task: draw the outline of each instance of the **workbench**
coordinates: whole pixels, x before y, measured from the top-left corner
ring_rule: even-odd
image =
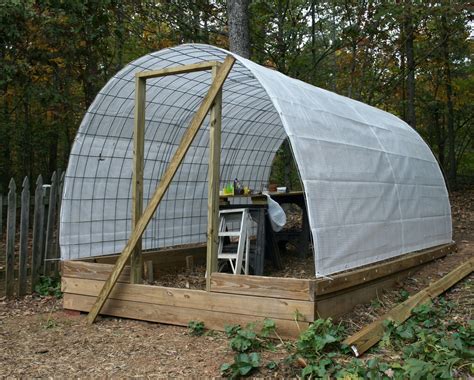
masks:
[[[268,214],[268,207],[266,195],[260,193],[256,194],[240,195],[220,195],[220,209],[239,208],[247,208],[253,220],[257,223],[256,244],[255,250],[251,250],[250,261],[250,265],[253,269],[255,275],[262,275],[265,257],[271,259],[277,268],[281,266],[279,246],[289,241],[297,241],[297,251],[299,257],[304,258],[309,254],[310,231],[303,190],[294,192],[280,193],[269,193],[270,197],[280,205],[287,204],[294,204],[301,208],[302,212],[302,228],[299,230],[283,230],[279,232],[275,232],[272,230]]]

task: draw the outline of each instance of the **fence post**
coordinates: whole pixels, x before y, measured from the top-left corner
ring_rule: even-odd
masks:
[[[27,285],[27,271],[28,249],[29,221],[30,199],[29,180],[27,176],[24,179],[22,186],[23,186],[21,197],[21,208],[20,231],[20,252],[19,259],[18,282],[18,296],[20,297],[26,295]]]
[[[65,171],[62,171],[60,177],[58,189],[57,206],[57,215],[56,228],[55,251],[55,259],[56,257],[60,261],[61,256],[60,251],[59,236],[60,238],[60,218],[62,198],[63,188],[64,185]],[[58,263],[59,261],[57,261],[55,267],[56,271],[60,270],[59,269]]]
[[[33,233],[32,261],[31,274],[31,282],[32,290],[33,292],[37,283],[38,283],[41,272],[41,266],[43,254],[43,238],[44,216],[43,186],[43,180],[41,175],[39,175],[36,182],[34,210]]]
[[[47,225],[45,243],[45,254],[44,271],[45,275],[50,275],[51,271],[54,266],[53,260],[55,259],[53,250],[54,240],[53,236],[54,232],[55,218],[56,205],[57,195],[57,184],[56,172],[53,172],[51,179],[51,185],[50,189],[48,210],[47,221]]]
[[[7,227],[6,250],[6,266],[5,281],[6,297],[9,298],[13,297],[14,293],[14,253],[15,241],[16,219],[16,187],[14,179],[12,178],[9,184],[8,202],[7,221]]]

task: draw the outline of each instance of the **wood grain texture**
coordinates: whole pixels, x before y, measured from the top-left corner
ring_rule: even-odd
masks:
[[[337,318],[342,316],[347,313],[352,311],[354,307],[360,304],[368,303],[381,295],[383,291],[392,288],[415,272],[420,267],[416,267],[371,281],[370,283],[365,283],[322,296],[317,296],[315,301],[316,315],[321,318]]]
[[[43,257],[43,236],[44,214],[43,191],[43,180],[41,175],[39,175],[36,182],[35,196],[34,204],[33,235],[32,250],[31,283],[32,289],[34,289],[40,278],[41,265]]]
[[[474,271],[474,258],[470,259],[446,275],[426,288],[412,296],[355,334],[347,338],[344,343],[350,346],[355,355],[359,356],[375,344],[382,338],[384,331],[383,322],[386,320],[392,320],[398,324],[402,323],[409,318],[414,307],[418,306],[431,300],[443,293],[459,281]]]
[[[87,279],[97,280],[102,281],[106,281],[115,266],[111,264],[95,263],[79,261],[62,261],[62,277],[80,278]],[[130,267],[126,266],[123,270],[120,276],[118,277],[117,282],[127,283],[130,282]]]
[[[160,182],[136,226],[135,227],[125,247],[117,261],[114,270],[106,282],[89,314],[88,319],[89,323],[93,323],[101,308],[105,302],[119,276],[146,228],[171,182],[194,139],[210,108],[223,85],[236,59],[228,55],[222,64],[215,79],[211,85],[209,90],[193,118],[180,143]]]
[[[25,295],[27,291],[27,271],[28,249],[29,218],[30,196],[29,186],[29,182],[28,177],[25,177],[22,185],[23,187],[21,195],[21,205],[20,228],[20,246],[18,278],[18,296],[21,297]]]
[[[221,130],[222,114],[222,89],[217,95],[210,112],[210,130],[208,184],[208,219],[207,242],[206,269],[207,276],[206,279],[206,290],[210,292],[211,282],[211,274],[217,271],[217,255],[219,240],[218,234],[219,224],[219,195],[220,173]],[[212,69],[213,80],[217,75],[217,66]]]
[[[244,326],[250,323],[257,322],[256,329],[259,329],[264,318],[226,312],[219,312],[208,310],[203,310],[164,305],[158,305],[142,302],[108,299],[105,303],[102,310],[102,314],[118,317],[135,319],[168,324],[187,326],[190,320],[204,321],[206,328],[223,331],[226,325],[237,324]],[[64,308],[67,309],[89,312],[94,304],[96,297],[64,293]],[[284,320],[274,319],[277,328],[277,332],[284,338],[294,338],[298,336],[300,332],[306,329],[310,325],[306,322],[299,322]]]
[[[145,71],[137,73],[136,77],[144,79],[150,79],[169,75],[173,75],[189,73],[193,72],[206,70],[210,70],[214,67],[219,65],[221,62],[213,61],[206,61],[204,62],[172,67],[156,70]]]
[[[344,289],[375,280],[412,267],[443,257],[457,248],[455,243],[448,244],[405,255],[399,258],[385,262],[380,263],[363,268],[354,270],[338,275],[333,276],[331,280],[327,279],[320,279],[316,280],[315,287],[316,296],[335,292]]]
[[[206,256],[206,244],[193,244],[183,247],[164,248],[162,249],[142,252],[143,259],[144,261],[151,260],[154,264],[159,265],[166,269],[182,266],[186,266],[186,256],[193,256],[194,262],[199,265],[205,264]],[[119,256],[120,255],[108,255],[104,256],[80,259],[83,261],[101,263],[114,264]]]
[[[310,322],[314,320],[314,304],[309,301],[290,300],[218,293],[212,293],[202,290],[172,288],[158,286],[121,283],[117,283],[109,296],[110,299],[148,303],[155,305],[164,305],[177,307],[212,311],[222,313],[231,311],[235,314],[279,319],[292,320],[297,313],[302,315],[301,321]],[[62,277],[62,291],[67,293],[97,297],[105,281]]]
[[[220,273],[214,273],[211,277],[211,292],[225,293],[230,294],[242,294],[263,297],[272,297],[282,299],[303,300],[310,301],[314,301],[314,280],[304,279],[269,277],[260,276],[236,275]]]
[[[143,181],[144,157],[145,114],[146,92],[146,80],[142,78],[136,77],[135,84],[135,106],[133,144],[134,142],[133,160],[132,195],[132,230],[134,229],[143,212]],[[140,238],[131,256],[130,264],[131,268],[131,283],[141,283],[143,274],[142,271],[143,266],[142,253],[142,239]]]

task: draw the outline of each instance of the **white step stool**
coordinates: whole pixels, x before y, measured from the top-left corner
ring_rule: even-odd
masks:
[[[223,260],[229,262],[234,274],[242,274],[242,266],[244,263],[244,274],[249,274],[249,268],[250,236],[250,215],[248,209],[244,208],[237,209],[219,210],[220,219],[218,237],[219,237],[218,254],[218,262]],[[238,237],[238,241],[237,250],[234,252],[223,252],[224,248],[224,239],[227,237]],[[231,231],[227,231],[228,224],[239,221],[240,228],[239,230]]]

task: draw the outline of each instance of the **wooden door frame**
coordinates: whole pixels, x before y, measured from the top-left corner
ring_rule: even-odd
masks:
[[[210,276],[217,263],[217,257],[213,257],[217,252],[216,244],[218,231],[214,226],[218,224],[219,183],[220,132],[221,127],[222,87],[235,62],[235,58],[228,54],[223,62],[211,61],[139,73],[135,74],[136,86],[134,138],[134,169],[132,189],[133,215],[132,214],[133,231],[128,241],[90,311],[88,317],[88,322],[93,323],[110,294],[117,280],[129,259],[133,255],[131,260],[133,281],[141,281],[142,266],[141,247],[142,236],[171,182],[209,111],[211,110],[210,165],[209,177],[209,201],[208,230],[207,269],[208,277],[206,290],[210,290]],[[213,71],[213,80],[207,93],[185,132],[177,149],[160,180],[151,199],[143,212],[143,178],[146,84],[146,80],[167,75],[181,74],[209,69]]]

